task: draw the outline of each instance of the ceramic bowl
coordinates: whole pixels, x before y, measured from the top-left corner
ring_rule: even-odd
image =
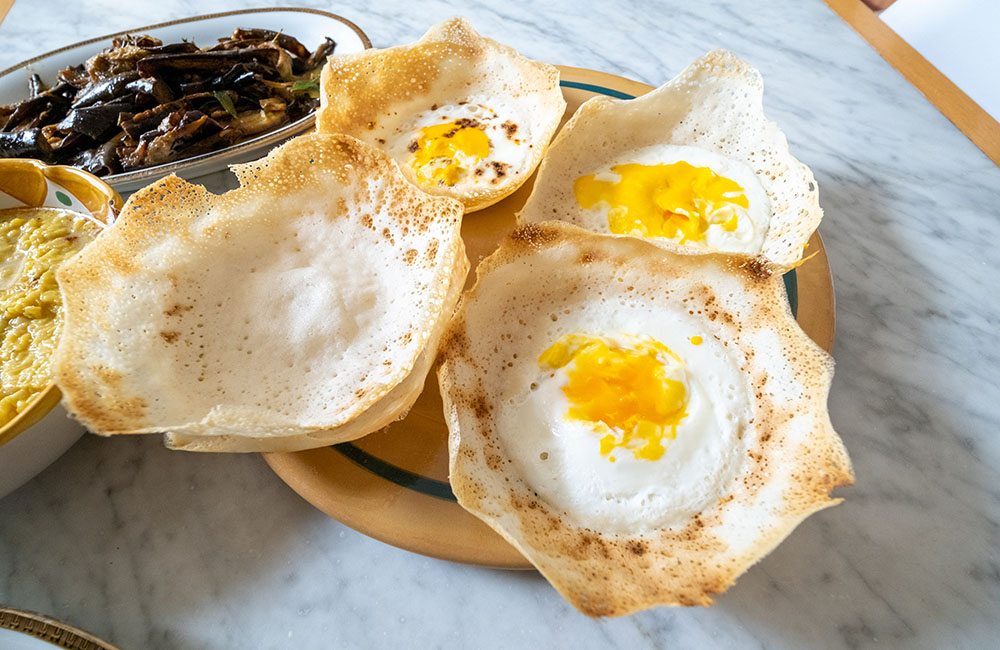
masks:
[[[0,159],[0,210],[17,207],[44,207],[63,208],[91,215],[102,223],[111,225],[122,205],[122,199],[114,189],[97,177],[72,167],[46,165],[35,160]],[[84,429],[69,417],[60,403],[61,393],[53,382],[35,397],[28,407],[0,429],[0,498],[17,488],[57,459],[84,433]]]

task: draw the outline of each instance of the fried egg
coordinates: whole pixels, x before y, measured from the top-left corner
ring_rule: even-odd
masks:
[[[455,193],[470,194],[503,186],[509,186],[528,170],[534,147],[527,133],[517,134],[522,129],[517,123],[501,117],[516,112],[508,106],[493,100],[494,109],[486,103],[491,100],[483,96],[473,96],[470,100],[442,106],[431,105],[426,112],[417,113],[411,121],[386,134],[386,151],[409,167],[420,188],[448,188]]]
[[[612,165],[596,173],[580,176],[574,182],[573,191],[576,204],[584,213],[582,219],[595,226],[590,229],[617,234],[662,239],[708,251],[758,253],[762,250],[769,224],[769,201],[766,193],[750,167],[743,163],[697,147],[670,145],[657,145],[637,150],[629,156],[630,162]]]
[[[828,419],[826,398],[832,376],[832,360],[801,331],[788,310],[782,279],[754,257],[720,254],[689,255],[665,251],[638,238],[597,235],[559,221],[519,227],[477,270],[477,284],[466,295],[442,342],[439,378],[449,430],[450,480],[459,503],[503,535],[574,605],[591,616],[620,615],[657,605],[706,605],[779,542],[807,515],[836,503],[829,491],[852,480],[849,458]]]
[[[585,102],[557,136],[542,163],[532,193],[518,217],[520,224],[560,219],[599,233],[641,237],[660,247],[698,252],[714,251],[759,254],[780,267],[794,266],[822,217],[813,173],[790,154],[784,134],[763,114],[761,78],[757,71],[727,51],[715,51],[695,61],[678,77],[650,93],[629,101],[599,96]]]
[[[565,512],[579,527],[624,534],[682,523],[705,508],[730,483],[739,464],[740,435],[749,417],[749,402],[738,369],[715,339],[696,345],[690,341],[705,331],[691,318],[664,319],[632,312],[618,322],[604,322],[598,335],[586,318],[550,329],[570,332],[560,336],[539,355],[531,382],[518,382],[521,391],[498,410],[497,423],[502,431],[519,431],[516,443],[509,446],[511,458],[528,484],[544,491],[551,504]],[[572,314],[563,316],[564,321],[576,320]]]
[[[317,120],[319,132],[346,133],[388,152],[409,180],[428,193],[459,199],[468,212],[487,207],[518,189],[537,167],[566,107],[558,84],[559,72],[554,66],[526,59],[512,49],[478,35],[464,19],[454,19],[433,27],[422,39],[410,45],[331,58],[322,74],[321,106]]]

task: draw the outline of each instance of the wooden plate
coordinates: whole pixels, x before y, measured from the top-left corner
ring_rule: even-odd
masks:
[[[457,505],[448,483],[447,433],[436,377],[432,373],[415,405],[404,419],[357,441],[302,452],[264,454],[267,463],[293,490],[325,513],[360,532],[403,549],[446,560],[500,568],[532,568],[520,554],[489,527]],[[812,237],[808,251],[816,254],[803,265],[785,276],[791,305],[803,330],[826,351],[832,350],[834,331],[834,303],[832,281],[823,245],[818,233]],[[463,235],[472,267],[495,249],[501,237],[512,229],[515,215],[531,192],[531,181],[511,196],[491,207],[465,218]],[[564,120],[569,118],[581,103],[597,94],[629,99],[652,90],[651,86],[612,75],[578,68],[560,67],[567,106]],[[470,273],[470,285],[476,274]]]

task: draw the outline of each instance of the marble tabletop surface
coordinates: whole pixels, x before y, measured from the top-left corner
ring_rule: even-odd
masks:
[[[1000,290],[993,274],[1000,272],[1000,170],[819,0],[610,2],[563,0],[523,3],[370,0],[352,3],[297,0],[297,4],[338,12],[362,26],[377,47],[410,42],[439,20],[461,13],[482,32],[543,61],[602,70],[659,86],[697,56],[716,47],[730,48],[759,68],[766,79],[765,110],[786,132],[793,152],[812,168],[820,184],[824,234],[837,292],[837,372],[829,400],[831,416],[854,461],[857,485],[837,490],[846,502],[809,519],[708,609],[658,609],[614,620],[591,620],[574,611],[537,573],[489,570],[425,558],[365,537],[320,513],[281,482],[258,455],[197,455],[166,451],[157,437],[84,438],[56,463],[0,503],[0,602],[56,617],[105,638],[123,649],[340,648],[851,648],[1000,648]],[[17,1],[1,28],[0,68],[61,45],[121,29],[237,7],[233,0]],[[276,0],[244,1],[245,6],[274,6]]]

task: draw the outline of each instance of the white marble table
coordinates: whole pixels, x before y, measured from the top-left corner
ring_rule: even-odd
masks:
[[[618,74],[659,85],[709,48],[729,47],[759,67],[766,81],[766,111],[787,133],[792,149],[817,175],[826,216],[822,226],[837,290],[837,373],[830,399],[832,418],[854,460],[858,485],[838,491],[846,503],[814,516],[708,609],[660,609],[617,620],[589,620],[572,609],[535,573],[480,569],[429,559],[376,542],[329,519],[288,489],[256,455],[195,455],[166,451],[157,438],[83,439],[54,465],[0,503],[0,603],[47,613],[106,638],[124,649],[337,648],[833,648],[1000,648],[1000,302],[1000,171],[819,0],[614,2],[547,0],[525,10],[497,2],[296,2],[337,12],[356,21],[379,47],[412,41],[434,22],[461,12],[482,32],[514,46],[530,57]],[[1,27],[0,67],[86,37],[174,18],[235,8],[224,0],[18,1]],[[243,6],[273,6],[273,0],[243,2]]]

